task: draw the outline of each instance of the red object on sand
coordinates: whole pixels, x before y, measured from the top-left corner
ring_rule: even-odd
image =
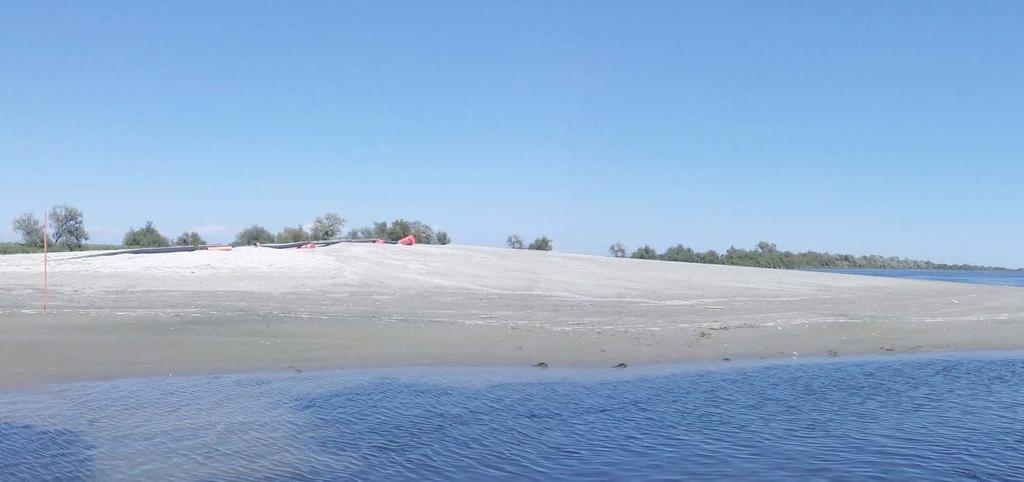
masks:
[[[310,244],[307,244],[300,246],[300,249],[314,249],[316,248],[316,244],[312,243],[308,243]]]
[[[373,244],[385,244],[384,240],[380,239],[378,239],[374,241]]]
[[[412,235],[410,235],[405,237],[398,241],[399,244],[406,245],[412,245],[416,244],[416,238]]]

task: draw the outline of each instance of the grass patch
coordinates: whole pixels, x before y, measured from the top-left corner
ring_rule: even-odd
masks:
[[[40,247],[7,242],[0,242],[0,255],[13,254],[34,254],[43,252],[43,248]],[[102,244],[86,244],[80,249],[75,251],[98,250],[112,250],[125,249],[125,247],[120,245]],[[59,246],[51,246],[49,249],[50,252],[64,252],[69,251]]]

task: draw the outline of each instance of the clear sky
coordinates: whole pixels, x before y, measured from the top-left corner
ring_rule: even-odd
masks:
[[[418,218],[450,232],[457,243],[500,245],[513,230],[530,239],[546,233],[559,250],[603,254],[612,241],[663,248],[680,242],[698,249],[747,247],[766,239],[786,249],[894,255],[939,260],[1024,267],[1024,2],[863,1],[703,2],[587,1],[514,2],[3,2],[0,16],[0,239],[14,240],[9,221],[22,212],[66,201],[83,209],[94,242],[119,242],[126,228],[152,220],[167,235],[198,227],[210,241],[226,241],[240,228],[258,222],[275,231],[331,210],[344,214],[352,227],[395,217]]]

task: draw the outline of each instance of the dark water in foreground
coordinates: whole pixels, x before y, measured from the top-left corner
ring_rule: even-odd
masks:
[[[821,271],[837,273],[928,280],[959,282],[981,284],[1024,287],[1024,271],[967,271],[945,270],[900,270],[878,269],[824,269],[815,271]]]
[[[1024,354],[982,355],[771,363],[756,365],[718,363],[718,369],[696,366],[616,370],[502,369],[404,369],[132,380],[59,386],[36,393],[0,394],[0,478],[8,480],[85,479],[293,480],[298,479],[679,479],[922,479],[1020,479],[1024,473]]]

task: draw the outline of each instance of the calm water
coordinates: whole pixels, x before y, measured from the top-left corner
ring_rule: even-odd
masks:
[[[957,271],[935,270],[897,270],[875,269],[830,269],[821,271],[849,274],[929,280],[958,282],[995,285],[1024,287],[1024,271]]]
[[[0,478],[11,480],[84,479],[294,480],[299,479],[531,479],[605,480],[610,479],[834,479],[1008,480],[1024,478],[1024,354],[979,355],[750,364],[718,363],[716,369],[697,366],[616,370],[502,369],[416,369],[128,380],[52,387],[37,393],[0,394]]]

